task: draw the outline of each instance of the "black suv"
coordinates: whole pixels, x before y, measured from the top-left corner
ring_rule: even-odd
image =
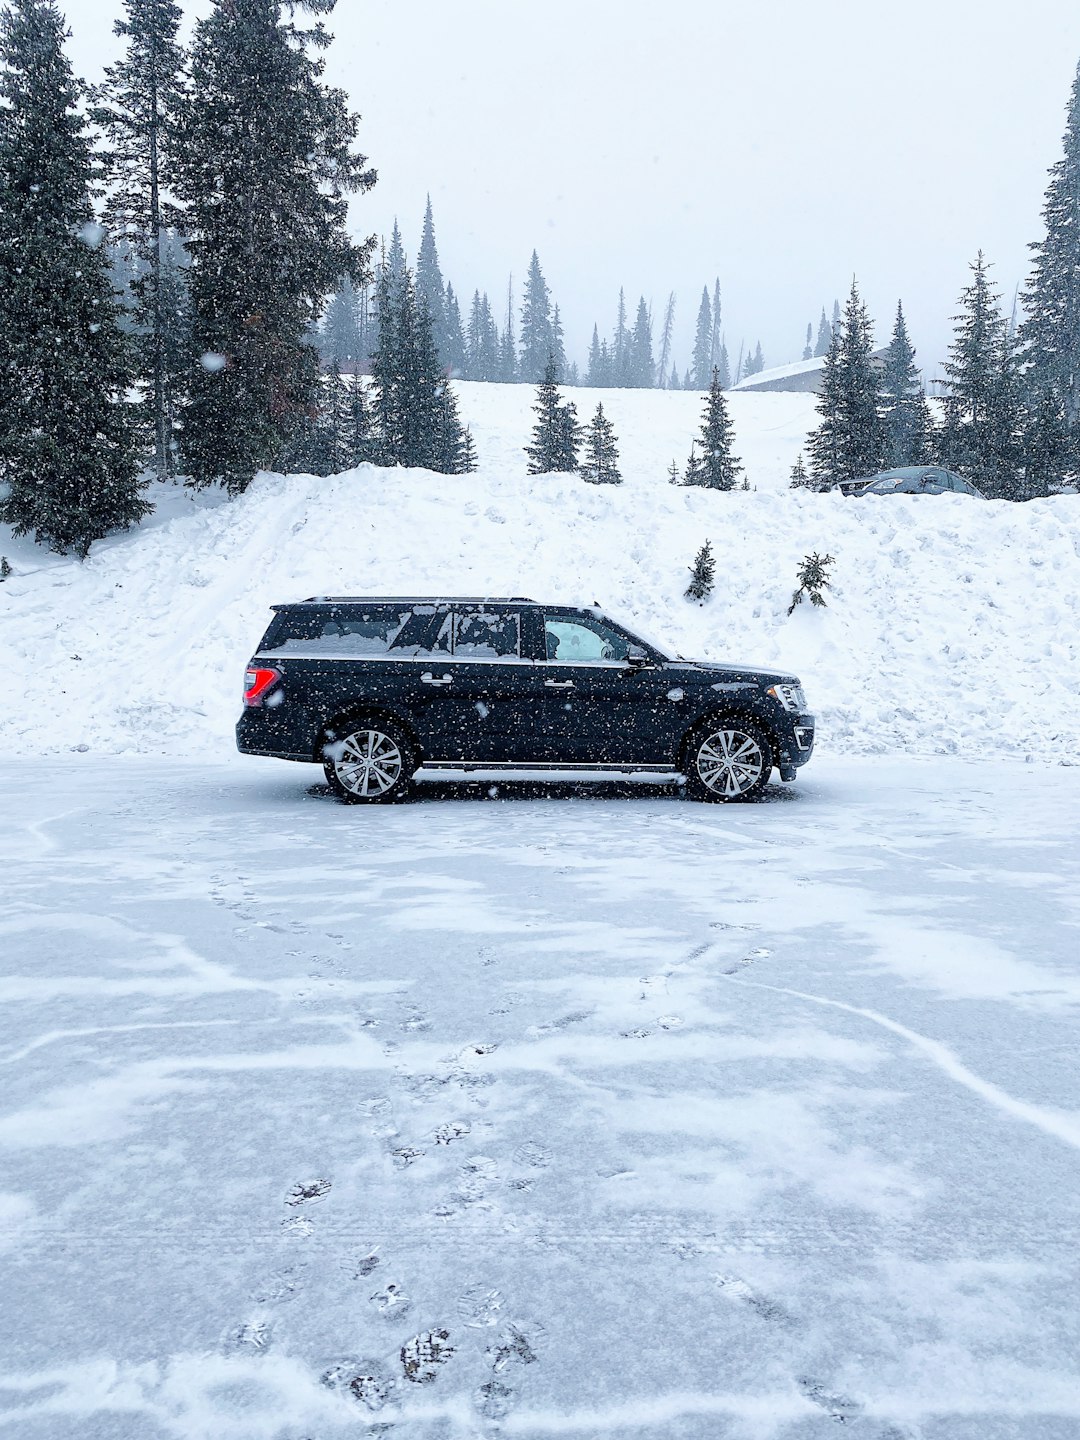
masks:
[[[598,609],[549,606],[526,599],[317,598],[273,607],[276,613],[245,675],[244,710],[236,731],[241,752],[323,764],[331,790],[347,802],[381,802],[402,797],[416,769],[684,773],[691,796],[710,801],[748,800],[761,794],[775,765],[788,781],[813,753],[814,723],[797,677],[738,666],[684,660],[631,632]]]

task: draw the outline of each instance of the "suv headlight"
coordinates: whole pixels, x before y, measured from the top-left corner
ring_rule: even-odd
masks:
[[[785,710],[794,713],[807,712],[807,700],[801,685],[797,684],[780,684],[769,687],[766,693],[782,705]]]

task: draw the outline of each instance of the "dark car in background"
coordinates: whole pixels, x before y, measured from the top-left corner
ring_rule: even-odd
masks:
[[[950,493],[963,494],[975,498],[986,498],[976,487],[962,477],[942,467],[934,466],[898,467],[872,476],[840,482],[839,487],[844,494],[855,496],[907,494],[931,495]]]
[[[684,775],[692,797],[710,801],[751,800],[761,794],[775,766],[784,780],[792,780],[814,750],[814,722],[797,676],[753,667],[685,660],[636,634],[598,609],[545,605],[523,598],[316,598],[279,606],[246,672],[243,713],[237,726],[237,747],[244,753],[322,764],[331,790],[346,802],[380,802],[402,797],[416,769],[525,771],[535,775],[611,771]]]

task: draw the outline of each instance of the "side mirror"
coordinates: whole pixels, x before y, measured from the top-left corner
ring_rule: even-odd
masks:
[[[637,669],[647,667],[650,662],[648,652],[640,645],[632,644],[627,647],[626,662],[633,668]]]

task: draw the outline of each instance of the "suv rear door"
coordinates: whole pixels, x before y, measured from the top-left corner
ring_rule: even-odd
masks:
[[[523,642],[523,614],[520,607],[477,603],[442,607],[433,645],[432,662],[419,676],[425,702],[416,716],[425,758],[434,761],[463,761],[501,763],[526,763],[536,759],[536,739],[543,694],[542,666],[529,657],[530,645]]]

